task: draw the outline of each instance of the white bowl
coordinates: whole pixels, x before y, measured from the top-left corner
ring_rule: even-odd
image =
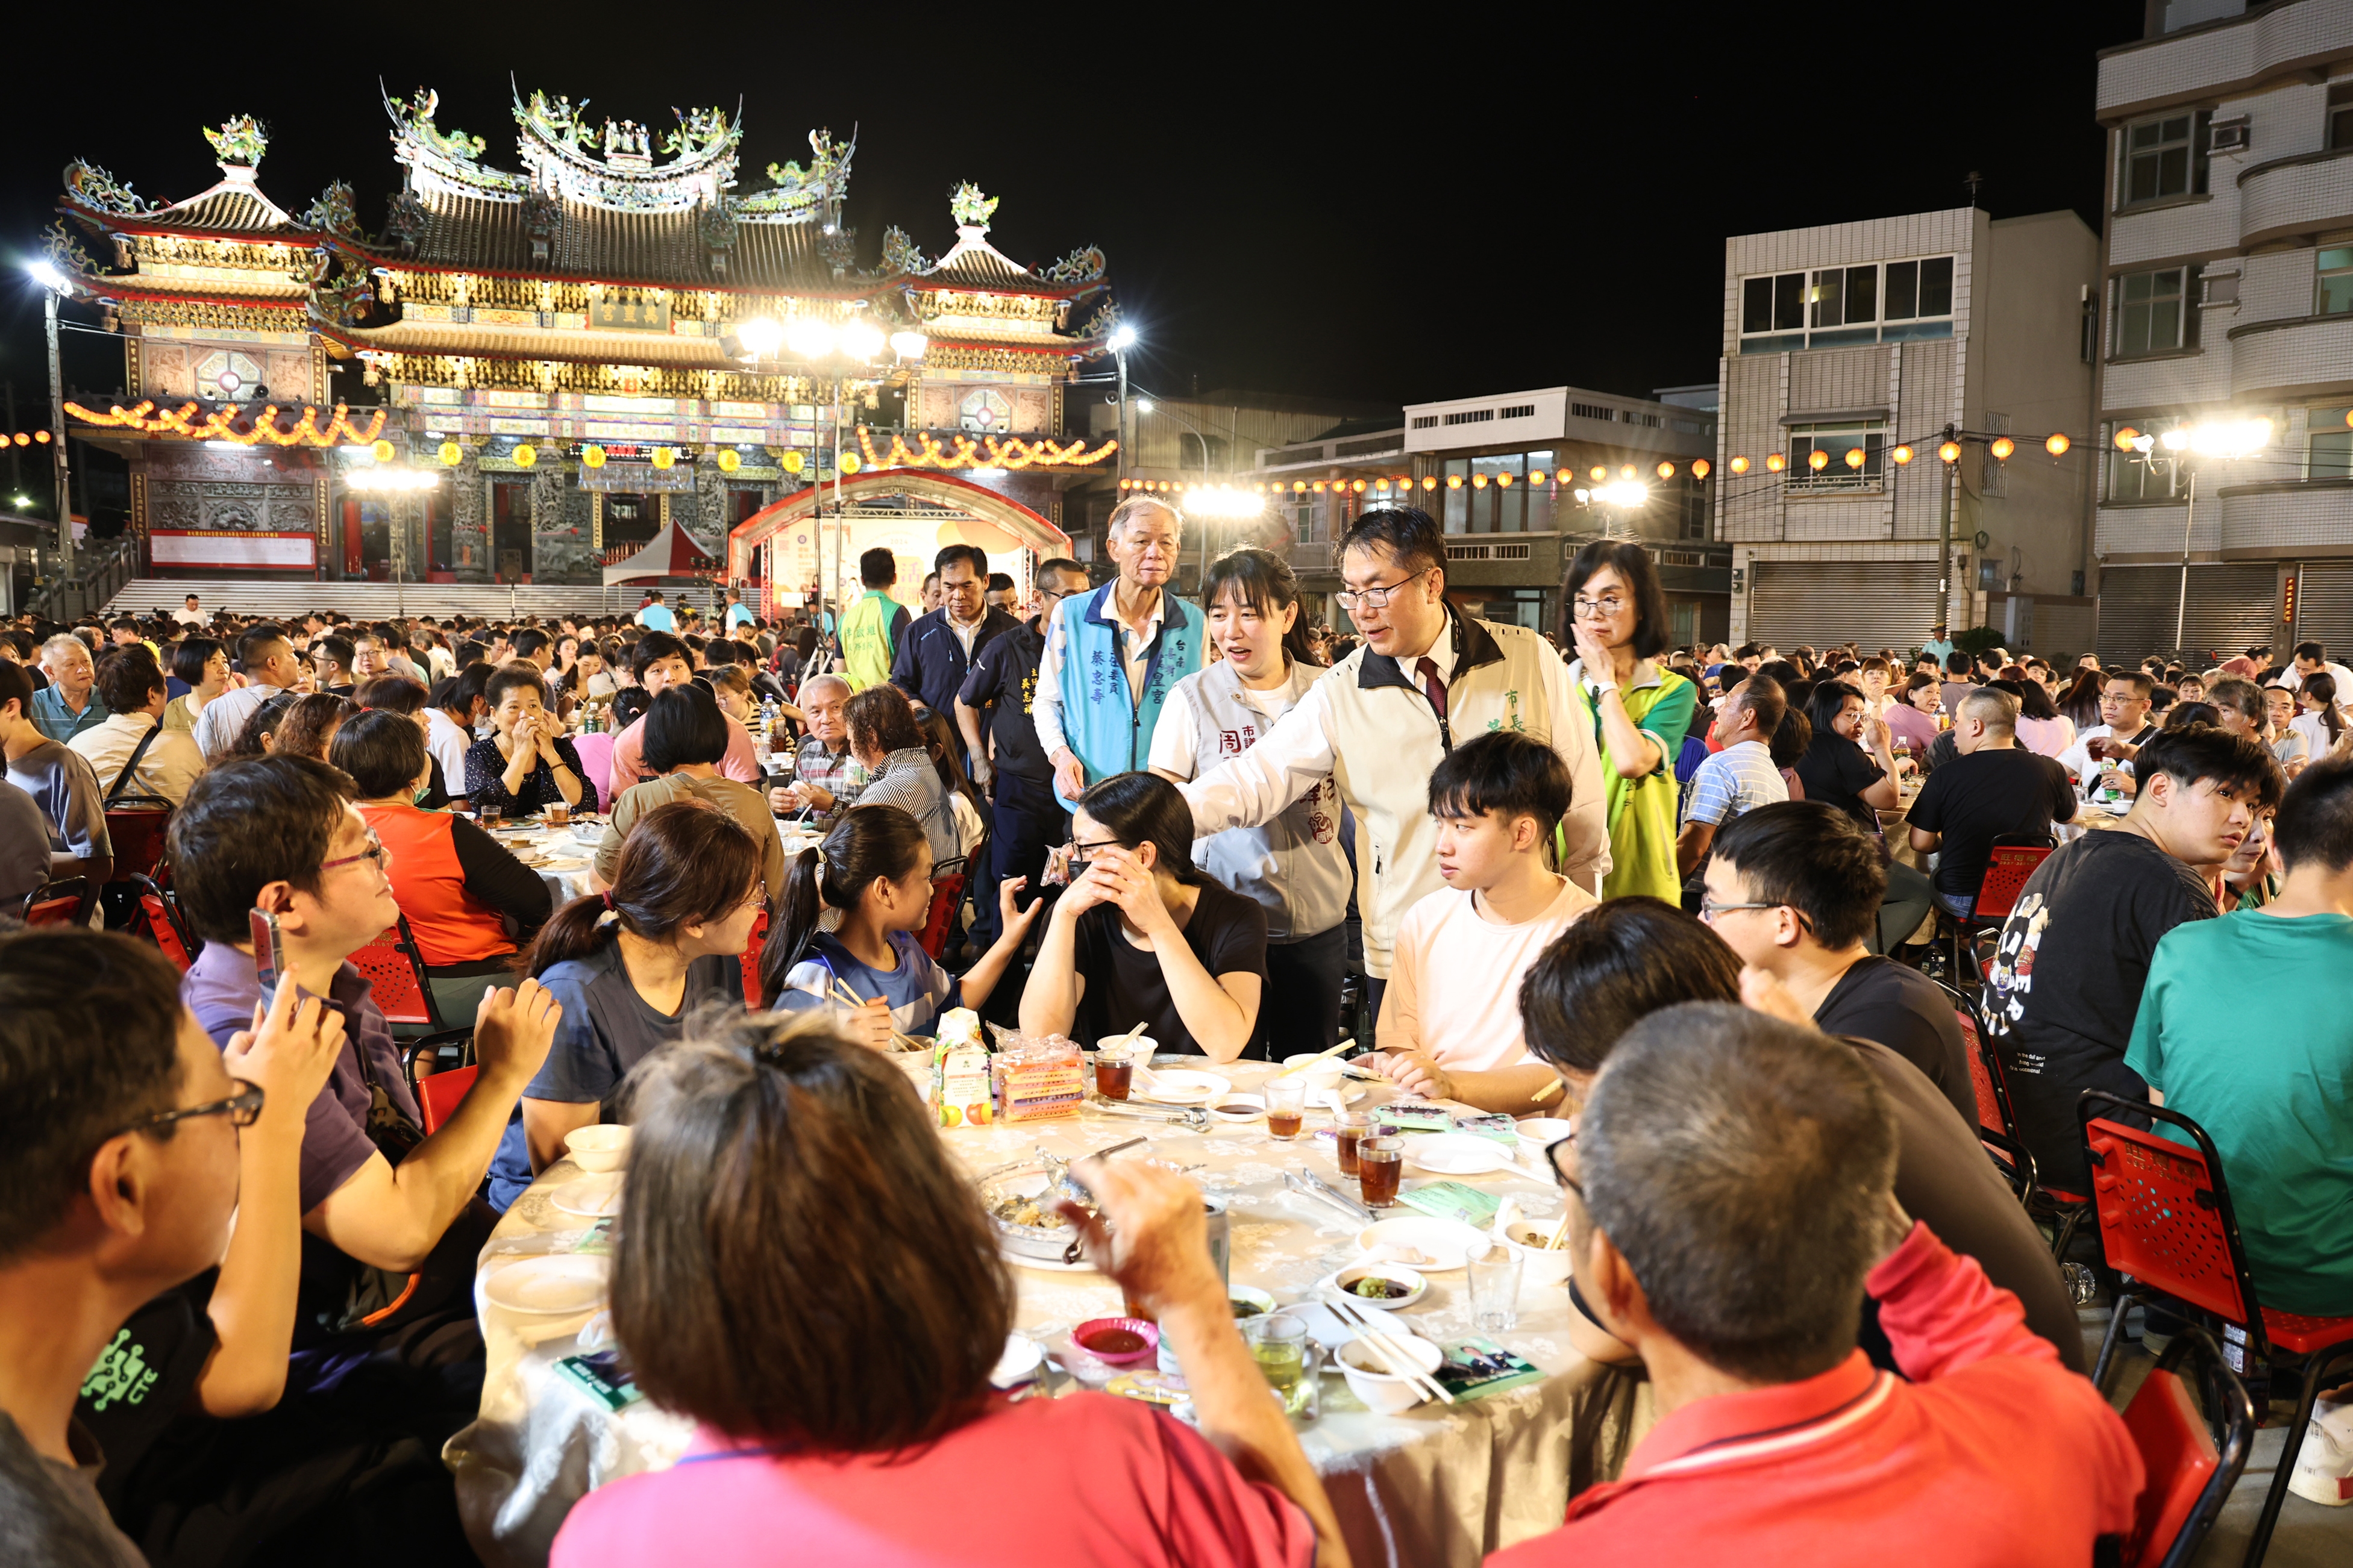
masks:
[[[1414,1268],[1387,1261],[1355,1264],[1339,1270],[1331,1279],[1332,1289],[1356,1307],[1393,1311],[1412,1306],[1428,1294],[1428,1279]],[[1407,1287],[1405,1293],[1397,1297],[1380,1298],[1361,1296],[1352,1289],[1356,1282],[1366,1278],[1380,1278]]]
[[[1523,1283],[1556,1285],[1567,1279],[1571,1271],[1571,1252],[1566,1245],[1556,1249],[1545,1247],[1557,1220],[1542,1222],[1522,1219],[1503,1226],[1499,1234],[1504,1245],[1521,1259]]]
[[[1349,1388],[1368,1409],[1382,1415],[1397,1415],[1416,1406],[1427,1397],[1421,1387],[1404,1376],[1376,1370],[1382,1363],[1369,1345],[1361,1337],[1345,1342],[1335,1355]],[[1397,1331],[1384,1331],[1385,1336],[1398,1344],[1422,1372],[1434,1373],[1443,1361],[1443,1352],[1431,1342]]]
[[[1337,1058],[1316,1059],[1315,1053],[1299,1053],[1283,1059],[1284,1073],[1277,1076],[1291,1076],[1295,1072],[1305,1078],[1311,1096],[1334,1089],[1340,1081],[1345,1069]]]
[[[1469,1248],[1485,1243],[1486,1234],[1459,1221],[1426,1216],[1406,1216],[1382,1220],[1361,1229],[1356,1237],[1357,1245],[1367,1252],[1385,1245],[1400,1248],[1410,1247],[1422,1255],[1424,1260],[1407,1265],[1423,1273],[1446,1272],[1464,1268]]]
[[[1569,1136],[1574,1130],[1574,1124],[1565,1119],[1537,1117],[1519,1121],[1514,1127],[1524,1152],[1532,1161],[1540,1163],[1546,1148]]]
[[[564,1145],[566,1152],[585,1173],[600,1173],[619,1170],[626,1163],[631,1138],[631,1129],[624,1125],[592,1124],[574,1131],[565,1137]]]

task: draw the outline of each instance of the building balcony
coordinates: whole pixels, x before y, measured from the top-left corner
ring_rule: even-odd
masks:
[[[2149,410],[2162,410],[2228,401],[2232,395],[2231,369],[2233,345],[2226,336],[2216,342],[2211,332],[2208,343],[2201,349],[2130,359],[2111,359],[2104,367],[2100,398],[2104,410],[2132,416]]]
[[[2286,551],[2353,546],[2353,479],[2283,480],[2224,488],[2219,491],[2220,547],[2226,557],[2265,557]]]
[[[2260,395],[2292,397],[2337,390],[2353,383],[2353,313],[2246,323],[2229,331],[2232,392],[2242,399]]]
[[[2220,548],[2221,531],[2221,507],[2201,498],[2192,520],[2184,503],[2175,501],[2102,505],[2097,511],[2094,551],[2102,558],[2147,556],[2179,559],[2183,550],[2185,522],[2190,527],[2189,548],[2192,554],[2209,556]]]
[[[2302,153],[2258,163],[2239,176],[2241,245],[2246,247],[2353,226],[2353,148]]]

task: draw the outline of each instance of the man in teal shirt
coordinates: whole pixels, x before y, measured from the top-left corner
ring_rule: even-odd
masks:
[[[2216,1143],[2259,1300],[2274,1310],[2313,1315],[2353,1315],[2353,1008],[2347,1005],[2346,976],[2353,971],[2353,759],[2314,763],[2288,788],[2274,832],[2287,873],[2279,898],[2257,909],[2177,926],[2157,946],[2126,1058],[2158,1101],[2199,1121]]]
[[[44,736],[61,743],[69,742],[75,735],[96,727],[111,716],[111,711],[94,691],[94,663],[89,647],[74,635],[61,634],[52,637],[42,647],[40,663],[51,684],[35,692],[27,713]]]

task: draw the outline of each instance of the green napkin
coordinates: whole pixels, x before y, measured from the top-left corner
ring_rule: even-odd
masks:
[[[1459,1221],[1483,1232],[1492,1226],[1500,1208],[1500,1197],[1452,1181],[1440,1181],[1423,1184],[1399,1194],[1398,1202],[1435,1217]]]

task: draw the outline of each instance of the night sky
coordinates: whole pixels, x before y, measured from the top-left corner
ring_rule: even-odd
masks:
[[[279,205],[299,213],[333,177],[351,182],[371,232],[397,181],[376,88],[439,89],[439,123],[488,137],[487,161],[515,169],[508,81],[594,100],[593,111],[667,128],[672,106],[744,103],[742,191],[763,185],[768,162],[806,159],[807,129],[859,130],[848,216],[870,263],[894,222],[934,256],[954,242],[946,191],[965,177],[1002,199],[990,239],[1018,261],[1039,266],[1086,242],[1107,249],[1112,281],[1145,340],[1137,377],[1164,395],[1231,387],[1397,403],[1567,383],[1625,394],[1715,378],[1723,240],[1728,235],[1960,205],[1973,169],[1997,217],[2072,206],[2097,228],[2103,139],[2092,115],[2096,50],[2139,37],[2142,0],[2074,0],[2023,14],[1893,7],[1642,7],[1640,17],[1425,12],[1430,34],[1400,33],[1391,14],[1323,12],[1330,26],[1284,30],[1252,14],[1156,6],[1107,19],[1102,8],[815,11],[695,8],[362,7],[345,23],[319,7],[108,10],[96,27],[66,28],[69,7],[11,17],[10,141],[0,179],[0,255],[29,256],[71,156],[90,159],[150,198],[182,199],[218,178],[200,129],[243,111],[262,117],[273,134],[259,182]],[[0,375],[15,382],[26,427],[45,388],[37,296],[13,265],[0,283]],[[111,388],[121,356],[108,339],[69,338],[69,382]]]

